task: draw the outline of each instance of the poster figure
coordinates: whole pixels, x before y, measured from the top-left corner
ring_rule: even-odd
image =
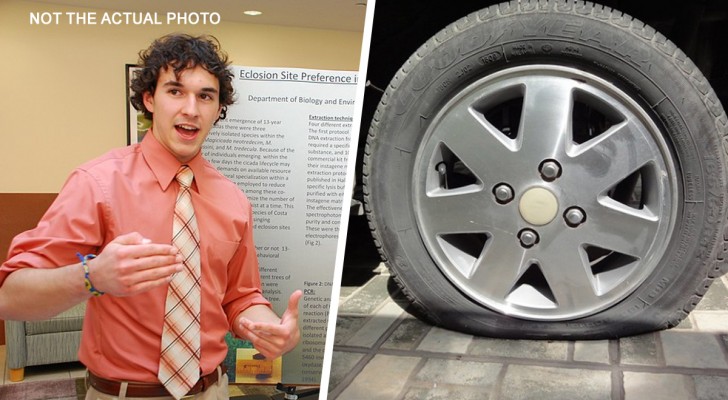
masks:
[[[282,356],[272,360],[267,359],[255,349],[239,348],[236,352],[236,368],[235,383],[248,384],[275,384],[282,381],[282,377],[281,371],[282,367]]]

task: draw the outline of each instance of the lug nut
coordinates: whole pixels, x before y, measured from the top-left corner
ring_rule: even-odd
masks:
[[[586,217],[585,213],[580,208],[576,207],[568,208],[564,214],[565,220],[567,224],[572,227],[577,227],[585,221]]]
[[[540,167],[540,172],[544,180],[549,181],[553,181],[561,175],[561,168],[558,162],[551,160],[547,160],[542,163]]]
[[[522,246],[525,248],[530,248],[539,241],[539,237],[537,233],[530,229],[524,229],[520,231],[518,237]]]
[[[508,185],[503,183],[496,186],[493,190],[493,192],[496,198],[497,202],[501,204],[505,204],[511,201],[514,197],[513,189]]]

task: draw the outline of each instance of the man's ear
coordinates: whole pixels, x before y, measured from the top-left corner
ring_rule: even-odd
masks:
[[[153,115],[154,111],[154,99],[153,94],[147,91],[145,92],[144,92],[142,96],[144,105],[148,112],[152,113]]]

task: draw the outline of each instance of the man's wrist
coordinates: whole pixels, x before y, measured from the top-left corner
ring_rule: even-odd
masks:
[[[84,283],[85,287],[93,296],[97,297],[102,295],[105,293],[95,288],[90,278],[90,269],[87,261],[97,257],[93,254],[81,255],[80,253],[76,253],[81,262],[84,274]]]

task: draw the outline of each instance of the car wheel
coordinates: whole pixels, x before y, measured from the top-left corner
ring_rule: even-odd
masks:
[[[675,326],[694,307],[716,277],[724,272],[726,205],[725,114],[710,85],[688,58],[661,34],[624,14],[592,3],[565,1],[519,1],[493,6],[467,16],[449,26],[421,46],[393,78],[375,114],[367,140],[364,169],[366,209],[375,241],[398,283],[424,316],[436,324],[478,335],[529,338],[598,338],[615,337]]]

